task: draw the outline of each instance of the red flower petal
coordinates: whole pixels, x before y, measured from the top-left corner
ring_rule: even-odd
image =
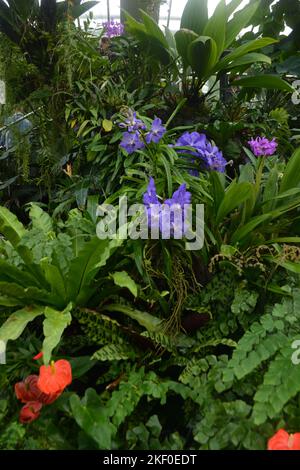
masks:
[[[283,429],[281,429],[277,431],[277,432],[273,437],[269,439],[268,444],[268,450],[300,450],[300,433],[290,434],[289,434]]]
[[[32,401],[39,402],[43,404],[48,405],[52,403],[57,399],[61,392],[53,394],[46,394],[42,392],[38,386],[38,380],[40,378],[36,375],[30,375],[23,381],[15,384],[15,391],[16,397],[24,403],[27,403]]]
[[[24,381],[16,383],[15,386],[15,391],[16,397],[24,403],[26,403],[32,401],[37,401],[42,392],[40,390],[37,385],[38,377],[37,375],[28,375],[30,376],[26,377]]]
[[[295,433],[290,435],[289,444],[289,449],[292,450],[300,450],[300,433]]]
[[[61,359],[54,363],[54,361],[51,365],[47,366],[44,365],[40,367],[40,372],[38,382],[38,386],[41,391],[47,394],[58,394],[62,392],[72,381],[72,372],[70,363],[66,360]]]
[[[19,419],[21,423],[25,424],[31,422],[35,420],[39,417],[41,408],[42,408],[42,404],[36,401],[30,401],[26,405],[25,404],[21,410]]]
[[[38,360],[43,357],[43,352],[39,352],[36,356],[33,357],[33,360]]]

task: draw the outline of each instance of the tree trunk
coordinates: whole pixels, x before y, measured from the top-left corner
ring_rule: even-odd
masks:
[[[139,8],[143,10],[148,14],[158,23],[159,17],[159,13],[161,0],[121,0],[121,9],[126,11],[137,20],[140,20]],[[124,22],[124,15],[121,10],[121,21]]]

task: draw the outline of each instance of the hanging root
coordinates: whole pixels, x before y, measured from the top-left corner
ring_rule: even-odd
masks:
[[[173,264],[172,289],[171,299],[169,300],[175,299],[175,305],[173,311],[171,315],[164,323],[163,328],[163,332],[167,334],[176,335],[178,334],[181,328],[181,318],[182,308],[188,294],[188,290],[189,284],[186,279],[186,275],[183,263],[181,259],[176,256],[174,259]]]

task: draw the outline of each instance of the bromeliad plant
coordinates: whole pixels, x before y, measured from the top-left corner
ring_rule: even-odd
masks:
[[[217,6],[212,16],[208,18],[207,0],[189,0],[186,5],[182,16],[180,30],[174,34],[167,28],[164,35],[157,25],[145,12],[141,11],[142,23],[138,22],[127,13],[127,30],[142,43],[147,51],[152,55],[153,61],[169,67],[172,72],[174,82],[180,79],[182,85],[183,95],[193,101],[197,101],[205,83],[210,81],[210,88],[206,96],[212,92],[222,75],[232,72],[233,76],[241,75],[255,63],[270,64],[271,60],[268,56],[258,51],[277,41],[269,37],[264,37],[248,41],[238,47],[234,47],[235,40],[242,30],[251,23],[251,19],[259,7],[259,1],[253,2],[241,10],[237,12],[231,17],[241,2],[233,0],[228,4],[221,0]],[[288,83],[276,76],[265,74],[242,78],[234,81],[231,85],[259,88],[263,87],[279,89],[292,92],[293,88]]]

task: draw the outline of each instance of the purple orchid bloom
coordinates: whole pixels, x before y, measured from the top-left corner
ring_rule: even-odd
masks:
[[[222,152],[218,149],[218,147],[211,145],[208,141],[204,150],[199,150],[199,155],[203,160],[206,169],[213,171],[217,171],[223,173],[225,172],[226,165],[227,163],[223,156]]]
[[[102,25],[105,31],[107,37],[110,38],[118,36],[121,36],[124,32],[124,26],[123,24],[113,20],[112,20],[110,21],[109,21],[102,23]]]
[[[162,213],[162,236],[167,235],[167,239],[169,234],[177,238],[181,239],[185,234],[187,229],[186,222],[187,210],[186,206],[191,204],[191,193],[186,190],[186,184],[184,183],[174,192],[171,198],[165,201],[164,206]],[[168,213],[167,207],[169,207],[170,213],[169,215]],[[168,227],[168,220],[170,225]]]
[[[141,119],[137,118],[137,113],[130,110],[127,117],[124,122],[119,124],[120,129],[121,128],[127,128],[129,132],[134,132],[140,130],[146,130],[146,127],[144,123]]]
[[[171,198],[166,200],[163,205],[159,202],[154,181],[152,177],[150,179],[147,190],[143,197],[143,201],[145,206],[148,220],[148,225],[151,230],[155,229],[160,231],[163,239],[168,239],[172,236],[181,239],[187,231],[186,221],[186,205],[191,204],[191,193],[186,190],[186,183],[182,184],[173,194]]]
[[[195,151],[185,150],[180,152],[183,153],[192,155],[201,159],[203,168],[207,170],[214,171],[224,173],[227,163],[221,151],[217,147],[212,145],[207,139],[205,134],[196,132],[188,133],[190,132],[185,132],[176,142],[175,146],[189,146],[193,147]],[[189,171],[191,175],[197,176],[200,174],[194,169]],[[194,163],[198,159],[193,159],[190,163]]]
[[[254,155],[258,157],[261,156],[269,156],[273,155],[276,151],[278,145],[275,139],[269,140],[267,138],[263,137],[258,137],[255,139],[251,139],[248,143]]]
[[[155,183],[153,178],[151,177],[148,184],[147,191],[143,196],[143,202],[145,205],[156,204],[160,204],[157,196]]]
[[[166,128],[162,125],[162,123],[161,119],[157,118],[155,118],[152,123],[151,130],[146,135],[146,140],[147,144],[150,144],[151,142],[158,143],[166,132]]]
[[[195,148],[196,151],[194,152],[190,150],[181,150],[181,153],[190,154],[195,156],[199,156],[198,153],[198,148],[205,148],[206,138],[205,134],[199,134],[198,132],[194,132],[190,133],[189,132],[185,132],[177,141],[175,145],[176,148],[176,146],[187,147],[187,146]]]
[[[122,142],[121,140],[120,147],[122,147],[129,154],[131,154],[138,150],[142,149],[145,147],[144,143],[140,140],[140,136],[138,132],[137,131],[133,133],[127,132],[126,131],[123,135]]]
[[[147,188],[147,192],[143,196],[143,202],[145,206],[148,221],[148,225],[150,229],[159,229],[161,225],[161,204],[158,199],[155,183],[153,178],[151,177]]]

